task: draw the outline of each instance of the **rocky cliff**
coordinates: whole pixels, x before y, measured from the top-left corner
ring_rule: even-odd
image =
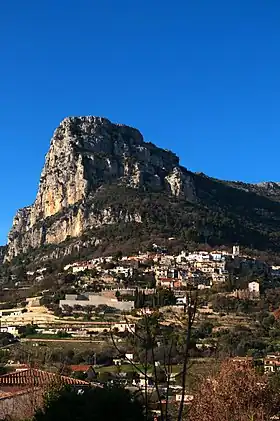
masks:
[[[111,123],[108,119],[96,117],[70,117],[63,120],[54,133],[41,176],[37,196],[33,205],[19,210],[15,217],[8,239],[8,249],[5,260],[10,260],[15,256],[48,244],[59,244],[67,239],[80,237],[83,233],[101,226],[123,222],[141,224],[144,216],[138,209],[124,206],[113,207],[108,198],[100,204],[100,197],[107,194],[118,195],[118,188],[124,188],[148,194],[156,193],[166,195],[192,203],[196,203],[196,193],[192,174],[180,166],[178,157],[172,152],[158,148],[153,144],[144,141],[140,131],[127,126]],[[115,186],[114,190],[109,190],[109,186]]]
[[[5,260],[9,261],[20,254],[28,253],[29,258],[53,259],[75,254],[80,257],[88,257],[95,253],[114,252],[116,248],[128,253],[147,247],[154,242],[162,243],[172,236],[177,240],[171,243],[181,247],[206,242],[212,246],[239,244],[252,249],[280,251],[280,183],[263,183],[259,185],[224,181],[211,178],[201,173],[192,173],[180,165],[178,157],[172,152],[158,148],[154,144],[144,141],[140,131],[127,126],[115,124],[104,118],[92,117],[72,117],[64,119],[54,133],[41,176],[37,196],[33,205],[18,211],[9,235]]]

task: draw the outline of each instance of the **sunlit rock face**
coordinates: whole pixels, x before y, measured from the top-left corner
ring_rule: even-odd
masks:
[[[94,195],[101,189],[114,183],[130,188],[156,192],[163,192],[188,201],[194,202],[196,197],[193,179],[190,173],[179,165],[179,159],[174,153],[157,147],[153,144],[145,141],[138,130],[124,125],[114,124],[105,118],[90,116],[86,117],[69,117],[63,120],[55,131],[45,161],[41,176],[37,195],[33,205],[19,210],[14,218],[13,225],[8,238],[8,249],[6,253],[6,261],[32,248],[37,248],[47,244],[58,244],[70,237],[78,237],[88,230],[106,224],[116,224],[120,221],[142,223],[142,215],[137,211],[130,213],[125,210],[117,212],[109,206],[96,210],[94,203]]]

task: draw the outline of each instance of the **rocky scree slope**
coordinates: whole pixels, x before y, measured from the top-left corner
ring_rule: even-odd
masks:
[[[19,210],[15,217],[8,239],[8,244],[5,258],[7,262],[17,256],[34,250],[51,248],[65,254],[72,253],[75,246],[78,252],[81,246],[90,247],[91,251],[108,241],[112,247],[120,246],[128,241],[138,247],[144,242],[154,238],[167,238],[173,235],[183,243],[207,242],[212,245],[239,243],[246,246],[259,249],[280,249],[280,206],[278,194],[269,194],[267,187],[242,183],[226,182],[210,178],[202,174],[195,174],[180,166],[179,159],[174,153],[157,147],[153,143],[145,142],[139,130],[123,125],[115,124],[104,118],[94,117],[70,117],[63,120],[54,133],[41,176],[37,196],[33,205]]]

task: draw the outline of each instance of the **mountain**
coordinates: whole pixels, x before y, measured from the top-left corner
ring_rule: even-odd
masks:
[[[192,173],[180,165],[178,157],[170,151],[159,148],[152,143],[144,141],[140,131],[124,125],[114,124],[107,119],[98,117],[70,117],[63,120],[54,133],[41,176],[37,195],[34,204],[17,212],[9,235],[5,260],[9,261],[20,255],[37,251],[52,258],[73,253],[84,254],[97,251],[104,252],[108,249],[125,248],[128,252],[156,239],[163,241],[173,236],[180,244],[206,242],[213,245],[240,243],[245,246],[258,249],[280,250],[280,184],[270,183],[257,185],[217,180],[201,174]]]
[[[5,257],[6,251],[7,250],[6,246],[0,246],[0,266],[3,262]]]
[[[280,201],[280,184],[279,182],[275,182],[269,181],[271,182],[263,182],[255,184],[252,184],[240,182],[229,182],[227,183],[233,187],[241,189],[247,192],[251,192],[264,196],[273,200]]]

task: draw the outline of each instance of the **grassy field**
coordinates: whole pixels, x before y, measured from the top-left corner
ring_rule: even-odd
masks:
[[[186,386],[189,392],[196,390],[204,379],[216,373],[219,367],[219,361],[209,358],[202,361],[196,360],[191,361],[187,371],[186,378]],[[95,369],[99,374],[104,373],[126,373],[134,371],[138,372],[143,371],[143,366],[139,365],[135,367],[132,365],[127,364],[127,365],[116,366],[100,367],[96,367]],[[172,373],[180,373],[182,369],[182,365],[172,365]],[[181,383],[181,378],[179,375],[176,382],[179,386]],[[152,367],[150,366],[147,373],[152,373]]]
[[[104,366],[95,368],[95,370],[99,373],[107,373],[128,372],[137,371],[135,367],[133,365],[129,364],[122,364],[124,365],[116,366],[118,365]],[[142,370],[143,368],[140,364],[138,368]]]
[[[69,342],[61,340],[54,341],[40,342],[40,339],[35,341],[30,341],[18,343],[9,348],[10,359],[15,360],[22,360],[22,356],[25,360],[28,356],[28,360],[33,361],[40,360],[49,355],[53,353],[57,353],[61,352],[64,354],[70,351],[72,351],[76,354],[84,352],[99,352],[106,348],[108,348],[109,344],[100,342],[96,343],[73,341],[75,342],[69,341]]]
[[[191,360],[189,366],[188,370],[190,375],[203,376],[205,373],[210,374],[218,367],[219,363],[217,360],[210,358],[205,358],[203,359],[195,359]],[[109,372],[113,373],[118,372],[126,372],[137,371],[137,367],[138,368],[143,371],[144,369],[143,365],[139,364],[134,365],[132,364],[125,364],[118,366],[114,365],[110,366],[105,366],[96,368],[96,372]],[[180,373],[182,369],[182,365],[172,365],[172,373]],[[151,364],[148,369],[151,372],[153,368],[152,368]]]

